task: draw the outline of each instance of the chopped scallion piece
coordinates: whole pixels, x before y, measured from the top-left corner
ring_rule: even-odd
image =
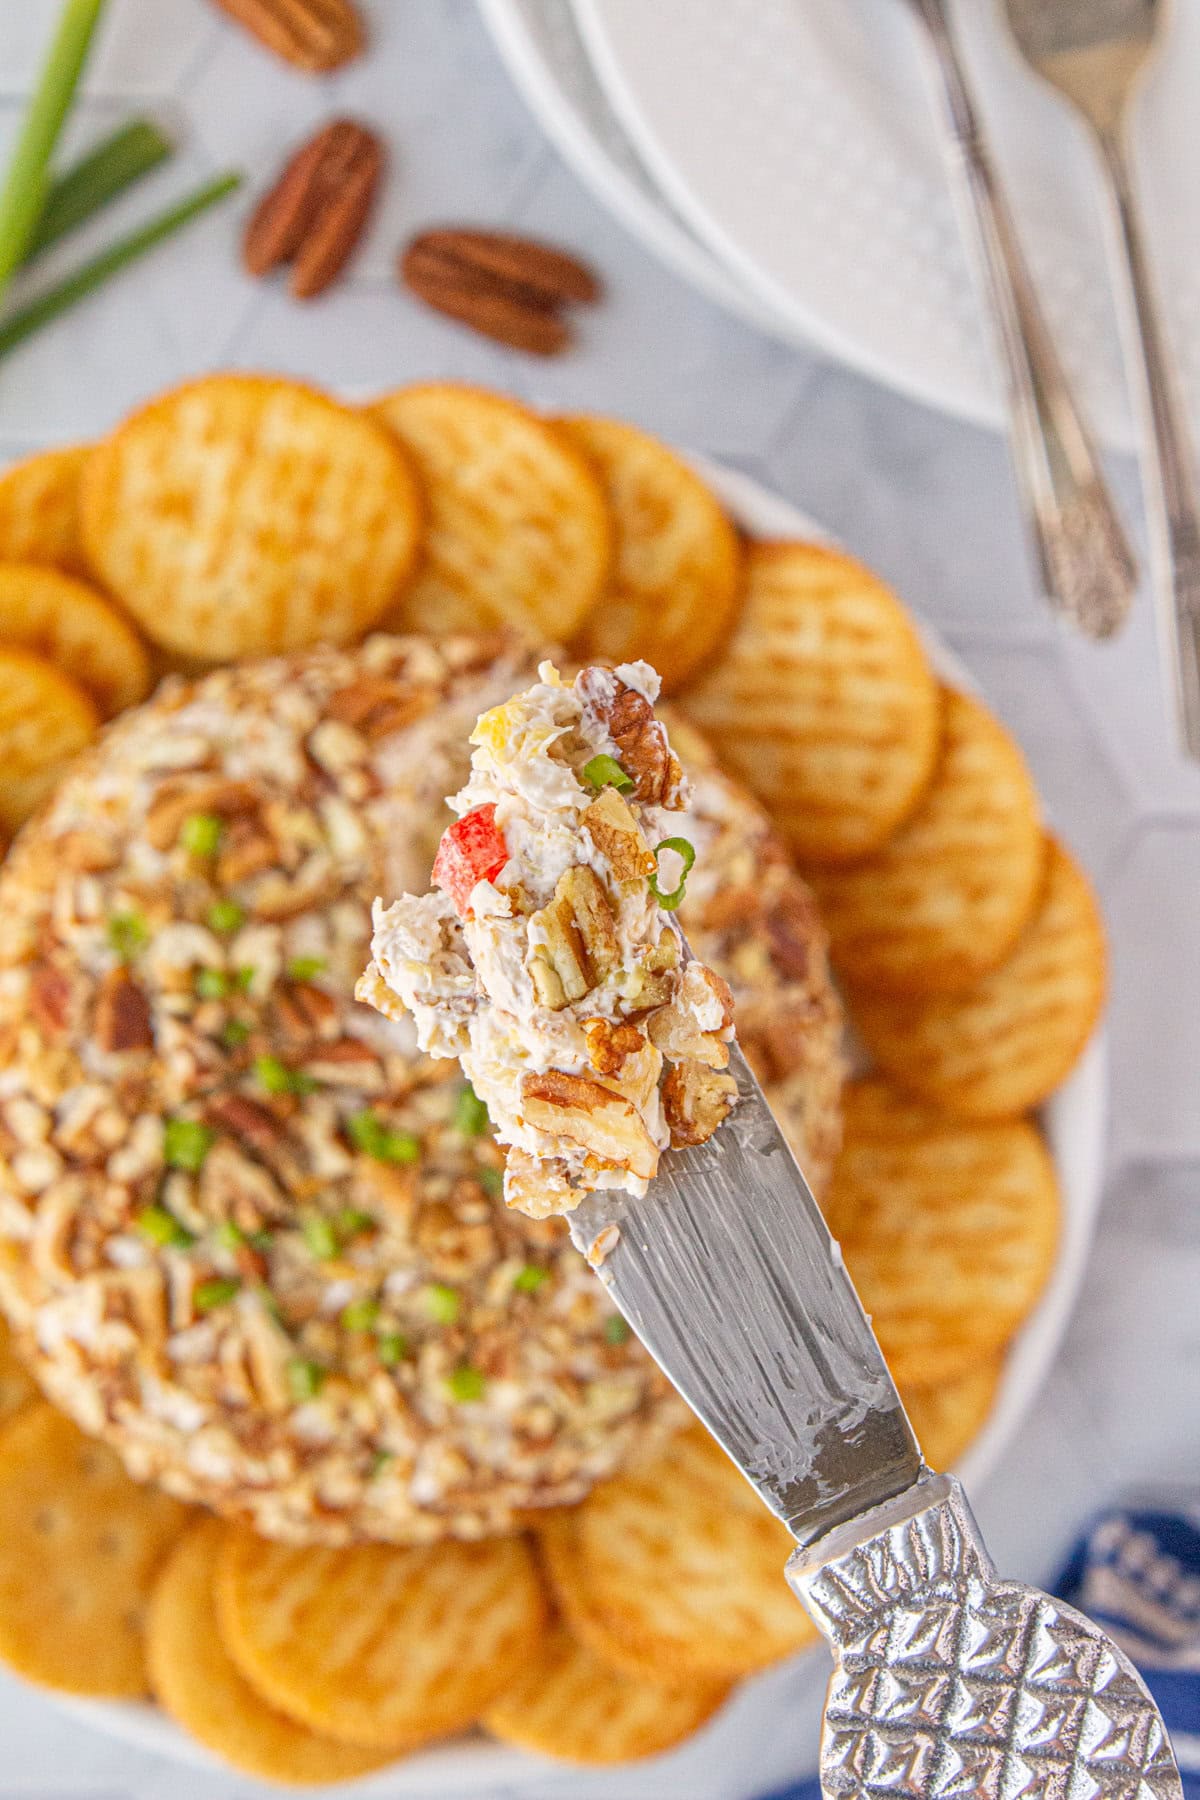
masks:
[[[477,1178],[485,1193],[492,1197],[499,1197],[503,1191],[503,1170],[490,1167],[484,1167],[477,1171]]]
[[[261,1086],[271,1095],[306,1095],[314,1091],[318,1084],[313,1078],[302,1071],[293,1070],[278,1057],[268,1054],[257,1058],[254,1065],[255,1074]]]
[[[148,925],[143,915],[135,911],[124,911],[111,915],[107,922],[106,930],[109,943],[122,962],[129,962],[148,944],[150,937]]]
[[[213,967],[202,967],[196,970],[194,981],[194,990],[199,998],[205,1000],[216,1000],[226,997],[228,990],[228,979],[224,971]]]
[[[382,1333],[377,1340],[377,1352],[381,1362],[388,1367],[395,1367],[408,1355],[409,1345],[407,1338],[402,1333]]]
[[[197,1285],[193,1292],[193,1304],[196,1311],[203,1313],[214,1310],[233,1301],[240,1289],[240,1282],[231,1278],[213,1278]]]
[[[244,910],[238,902],[227,898],[214,901],[208,910],[206,917],[209,928],[218,934],[229,935],[239,930],[245,919]]]
[[[436,1323],[447,1326],[452,1325],[457,1321],[461,1308],[461,1297],[456,1289],[441,1283],[431,1283],[424,1290],[425,1305],[430,1316]]]
[[[615,758],[606,754],[597,754],[584,765],[582,772],[585,779],[593,788],[600,789],[606,786],[611,786],[621,793],[631,791],[636,784]]]
[[[297,956],[288,962],[286,972],[289,979],[298,982],[309,982],[327,969],[327,960],[322,956]]]
[[[490,1120],[486,1105],[476,1094],[469,1082],[459,1093],[454,1116],[454,1127],[462,1136],[473,1137],[484,1135],[490,1127]]]
[[[302,1232],[306,1246],[312,1255],[320,1260],[332,1260],[338,1255],[340,1247],[337,1235],[330,1220],[320,1215],[311,1215],[302,1222]]]
[[[531,1294],[536,1293],[551,1277],[551,1271],[543,1266],[530,1264],[522,1268],[513,1279],[513,1287],[516,1292]]]
[[[681,837],[672,837],[660,841],[654,852],[656,861],[664,850],[672,851],[680,857],[682,866],[677,887],[665,895],[658,886],[657,869],[648,878],[648,883],[651,891],[664,910],[673,911],[678,908],[685,896],[686,880],[696,861],[695,847],[687,840]]]
[[[287,1365],[287,1379],[293,1399],[301,1404],[318,1396],[325,1379],[326,1372],[320,1364],[304,1358],[292,1358]]]
[[[618,1314],[613,1314],[606,1319],[604,1327],[604,1336],[607,1342],[612,1345],[623,1345],[630,1339],[631,1330],[626,1320]]]
[[[421,1142],[413,1133],[390,1128],[369,1108],[350,1117],[346,1126],[347,1134],[355,1148],[376,1160],[399,1164],[409,1164],[420,1160]]]
[[[241,1020],[230,1019],[226,1021],[222,1028],[220,1035],[221,1041],[227,1048],[237,1048],[243,1046],[250,1037],[250,1026]]]
[[[461,1365],[452,1372],[448,1378],[446,1385],[451,1398],[460,1403],[478,1400],[484,1396],[487,1385],[486,1378],[479,1370],[467,1365]]]
[[[136,1225],[140,1233],[152,1243],[160,1247],[189,1248],[195,1241],[194,1237],[170,1211],[158,1205],[151,1205],[142,1210],[137,1216]]]
[[[341,1314],[341,1325],[348,1332],[363,1332],[371,1330],[375,1324],[379,1313],[379,1303],[375,1298],[361,1297],[347,1304]]]
[[[168,1167],[194,1173],[201,1169],[217,1135],[212,1128],[196,1120],[176,1118],[164,1121],[163,1156]]]
[[[218,852],[224,829],[224,821],[216,814],[198,812],[185,818],[180,833],[179,843],[187,853],[199,859],[211,859]]]
[[[215,1232],[215,1239],[219,1247],[228,1250],[235,1250],[245,1245],[247,1240],[245,1232],[232,1220],[226,1220],[218,1225]]]
[[[346,1208],[335,1214],[333,1221],[336,1230],[342,1241],[346,1242],[376,1228],[377,1222],[373,1215],[360,1209]]]

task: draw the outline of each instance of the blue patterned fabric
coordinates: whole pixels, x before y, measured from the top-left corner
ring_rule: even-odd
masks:
[[[1097,1517],[1077,1543],[1052,1590],[1103,1626],[1137,1665],[1162,1711],[1181,1768],[1187,1800],[1200,1800],[1200,1497],[1168,1504],[1149,1501],[1112,1508]],[[768,1797],[764,1800],[821,1800],[820,1784],[815,1777]]]

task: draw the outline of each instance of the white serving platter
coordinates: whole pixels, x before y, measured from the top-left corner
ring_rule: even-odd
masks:
[[[1055,1269],[1042,1299],[1012,1347],[993,1413],[958,1470],[970,1492],[977,1494],[990,1471],[999,1464],[1046,1381],[1075,1304],[1095,1226],[1100,1197],[1106,1122],[1107,1064],[1104,1035],[1098,1033],[1072,1075],[1045,1110],[1042,1123],[1058,1174],[1063,1204],[1063,1229]],[[564,1778],[564,1766],[512,1751],[474,1734],[425,1750],[351,1785],[347,1791],[366,1796],[462,1797],[515,1789],[526,1793]],[[781,1701],[781,1670],[777,1668],[742,1685],[735,1699],[689,1744],[653,1763],[655,1793],[685,1792],[670,1783],[686,1774],[688,1794],[722,1793],[721,1769],[741,1793],[753,1793],[761,1784],[754,1767],[755,1746],[768,1746]],[[152,1705],[56,1698],[76,1717],[143,1750],[196,1765],[218,1766],[210,1755]],[[738,471],[695,457],[697,465],[749,535],[828,538],[830,534],[788,502]],[[931,632],[923,633],[929,656],[942,677],[965,687],[973,685],[963,666]],[[621,1771],[609,1771],[604,1800],[623,1800]],[[245,1790],[246,1778],[230,1774],[230,1782]],[[813,1661],[824,1654],[816,1649],[802,1660]]]

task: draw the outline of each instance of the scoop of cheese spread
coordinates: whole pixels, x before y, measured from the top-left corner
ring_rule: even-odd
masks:
[[[472,777],[449,803],[457,818],[444,835],[434,865],[432,892],[375,904],[372,962],[359,985],[359,997],[390,1011],[397,1003],[412,1014],[422,1050],[459,1060],[509,1153],[504,1183],[507,1202],[536,1217],[570,1210],[585,1193],[603,1187],[643,1194],[668,1144],[695,1144],[710,1136],[734,1104],[734,1083],[726,1072],[732,1029],[729,989],[712,971],[687,957],[673,914],[683,894],[694,848],[671,828],[687,799],[684,775],[653,709],[659,678],[646,663],[585,669],[569,684],[543,662],[536,685],[480,717],[472,733]]]

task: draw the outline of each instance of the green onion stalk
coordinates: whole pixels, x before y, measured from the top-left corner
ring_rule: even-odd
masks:
[[[49,164],[77,88],[106,0],[66,0],[52,43],[24,117],[0,192],[0,298],[28,252],[50,189]]]

